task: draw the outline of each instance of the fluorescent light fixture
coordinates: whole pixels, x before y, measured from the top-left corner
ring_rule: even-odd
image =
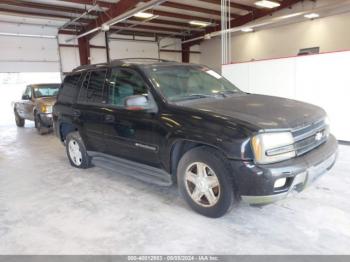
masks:
[[[211,23],[207,22],[199,21],[190,21],[189,23],[192,25],[198,26],[205,27],[209,26]]]
[[[254,30],[253,28],[248,27],[246,28],[241,29],[241,31],[246,33],[251,32],[255,31]]]
[[[313,19],[318,18],[321,16],[319,14],[315,13],[309,13],[311,14],[307,14],[303,16],[308,19]]]
[[[147,19],[153,17],[154,15],[150,13],[143,12],[139,12],[134,15],[134,16],[138,18],[142,18]]]
[[[279,3],[274,1],[264,0],[259,1],[255,2],[255,5],[260,6],[258,7],[270,8],[270,9],[278,7],[282,4]]]

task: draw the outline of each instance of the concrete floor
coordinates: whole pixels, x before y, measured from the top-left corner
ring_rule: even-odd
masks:
[[[97,167],[87,170],[73,169],[69,164],[63,147],[53,135],[41,136],[37,135],[32,125],[21,130],[13,126],[0,127],[0,254],[203,254],[350,254],[350,147],[340,145],[340,157],[334,169],[315,183],[314,186],[302,193],[281,202],[260,208],[252,207],[242,203],[236,204],[229,214],[219,219],[209,219],[198,215],[188,208],[178,194],[176,188],[166,188],[147,184],[124,175],[107,171]]]

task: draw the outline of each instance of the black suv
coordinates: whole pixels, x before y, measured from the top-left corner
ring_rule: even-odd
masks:
[[[294,190],[300,191],[332,167],[335,162],[337,153],[337,142],[334,136],[330,134],[326,113],[323,109],[306,103],[281,98],[244,93],[220,75],[204,66],[149,59],[126,59],[113,61],[108,64],[101,64],[79,67],[66,76],[53,111],[54,125],[56,133],[65,146],[70,163],[77,168],[88,168],[95,159],[106,159],[105,163],[120,163],[114,167],[129,167],[132,172],[147,176],[156,175],[177,183],[181,193],[189,205],[196,211],[206,216],[213,217],[223,216],[236,198],[255,204],[266,204],[288,196]]]

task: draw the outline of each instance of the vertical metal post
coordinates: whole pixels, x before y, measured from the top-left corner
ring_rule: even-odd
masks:
[[[78,43],[80,59],[80,65],[86,65],[90,64],[90,50],[89,39],[86,37],[82,37],[78,39]]]
[[[108,32],[105,32],[105,43],[106,53],[107,63],[111,62],[110,61],[110,56],[109,41],[109,36]]]
[[[157,40],[158,52],[158,59],[161,59],[160,48],[160,44],[161,38],[160,40],[157,34],[155,37],[156,42]]]
[[[58,48],[58,52],[59,60],[60,70],[61,80],[63,80],[63,68],[62,61],[61,50],[59,40],[58,34],[56,37]]]

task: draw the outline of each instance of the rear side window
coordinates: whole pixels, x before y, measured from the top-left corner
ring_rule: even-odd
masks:
[[[74,103],[74,102],[79,90],[78,86],[77,86],[81,76],[81,74],[73,74],[75,75],[70,75],[66,76],[63,83],[58,96],[58,101],[63,102],[61,103],[66,103],[70,104]]]
[[[84,80],[79,94],[79,99],[77,100],[81,103],[88,103],[90,104],[103,103],[107,102],[105,97],[106,95],[104,91],[107,72],[107,69],[102,69],[104,70],[99,70],[93,71],[87,74]]]

